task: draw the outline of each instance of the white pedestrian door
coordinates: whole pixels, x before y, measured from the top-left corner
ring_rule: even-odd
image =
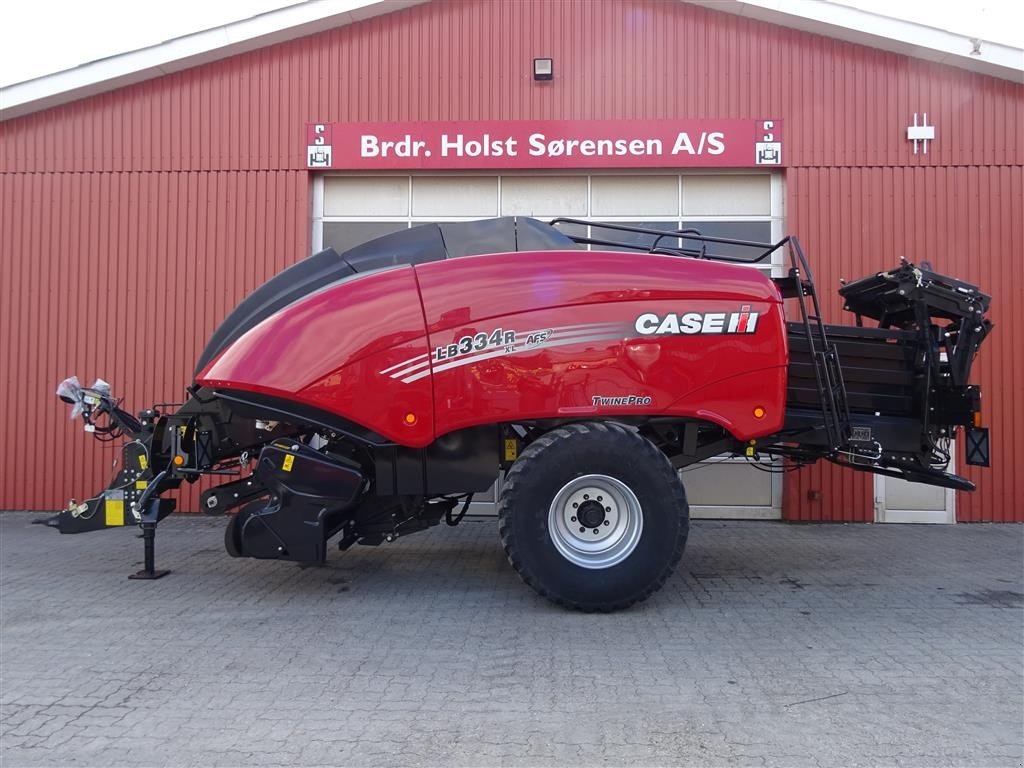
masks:
[[[876,475],[874,482],[875,508],[875,522],[955,524],[955,492],[951,489],[918,483],[912,483],[901,479]],[[954,472],[952,464],[947,471]]]

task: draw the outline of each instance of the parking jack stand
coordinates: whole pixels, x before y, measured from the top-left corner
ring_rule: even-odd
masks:
[[[128,576],[131,580],[153,580],[161,578],[169,574],[170,570],[155,570],[155,533],[160,514],[160,499],[154,498],[148,502],[145,509],[142,513],[141,527],[144,544],[144,569]]]

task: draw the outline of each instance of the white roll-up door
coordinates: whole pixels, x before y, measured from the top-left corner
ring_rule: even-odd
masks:
[[[548,219],[563,216],[613,223],[629,223],[657,229],[696,228],[704,234],[756,241],[776,241],[783,236],[782,181],[780,174],[741,172],[694,173],[634,172],[613,173],[417,174],[331,175],[316,178],[312,235],[315,248],[332,247],[341,252],[381,235],[418,224],[517,215]],[[694,517],[775,518],[780,517],[781,477],[746,465],[745,461],[720,457],[684,470],[682,474]],[[491,507],[487,499],[473,510],[482,513]]]

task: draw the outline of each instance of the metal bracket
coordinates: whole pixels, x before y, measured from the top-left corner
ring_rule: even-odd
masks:
[[[965,430],[966,443],[965,448],[966,463],[970,465],[988,467],[990,466],[989,428],[970,427]]]

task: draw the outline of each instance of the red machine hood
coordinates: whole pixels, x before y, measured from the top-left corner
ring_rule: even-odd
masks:
[[[562,419],[614,415],[686,415],[720,424],[742,440],[773,432],[782,425],[788,355],[781,300],[773,282],[755,268],[670,256],[611,252],[545,251],[466,257],[354,275],[286,306],[230,344],[196,379],[200,385],[216,389],[251,391],[320,409],[364,426],[403,445],[422,446],[450,431],[475,424],[532,419]]]

